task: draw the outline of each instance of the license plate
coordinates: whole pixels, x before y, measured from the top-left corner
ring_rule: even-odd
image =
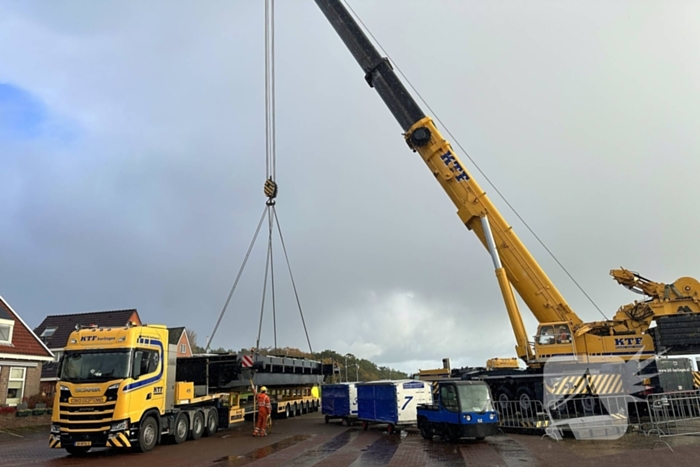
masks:
[[[91,446],[91,441],[77,441],[76,443],[75,441],[75,446]]]
[[[89,404],[102,403],[106,401],[106,397],[73,397],[69,398],[69,403],[72,404]]]

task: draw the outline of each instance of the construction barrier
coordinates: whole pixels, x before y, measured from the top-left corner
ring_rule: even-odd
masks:
[[[519,401],[499,401],[494,404],[499,416],[499,427],[504,431],[529,431],[536,430],[540,431],[545,429],[549,422],[548,416],[544,411],[541,401],[532,401],[527,404],[523,404]]]
[[[546,408],[550,421],[545,434],[557,440],[563,438],[564,433],[572,433],[577,440],[608,440],[621,438],[627,431],[630,425],[629,411],[631,406],[635,401],[634,397],[627,395],[586,395],[582,397],[559,399],[554,398],[547,401]]]
[[[563,438],[566,433],[571,434],[577,439],[618,439],[626,433],[630,424],[629,417],[629,405],[635,399],[630,396],[622,395],[618,396],[594,396],[571,399],[549,401],[545,407],[541,401],[532,401],[525,403],[518,401],[497,401],[495,405],[499,415],[499,427],[505,432],[533,432],[546,435],[558,440]]]
[[[700,434],[700,390],[649,395],[647,399],[649,419],[649,424],[644,430],[646,434],[656,433],[659,437],[663,437]]]

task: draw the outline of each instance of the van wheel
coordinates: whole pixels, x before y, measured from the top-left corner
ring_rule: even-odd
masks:
[[[147,416],[141,423],[139,430],[138,443],[135,449],[139,452],[145,453],[153,449],[157,443],[158,435],[158,426],[156,420],[151,416]]]
[[[173,433],[173,437],[176,444],[180,444],[186,441],[188,434],[189,430],[188,423],[188,417],[184,412],[180,412],[177,416],[175,421]]]
[[[290,410],[289,405],[286,405],[285,409],[285,413],[284,418],[290,418]]]
[[[205,422],[203,413],[200,410],[194,413],[192,421],[192,428],[189,435],[189,439],[196,440],[201,438],[204,430],[204,426]]]
[[[214,408],[209,411],[207,417],[207,421],[206,426],[204,432],[205,437],[211,436],[217,432],[218,428],[218,411]]]

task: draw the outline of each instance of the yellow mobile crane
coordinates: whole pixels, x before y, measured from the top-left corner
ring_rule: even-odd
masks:
[[[542,395],[542,367],[554,356],[560,361],[589,365],[604,365],[612,361],[653,358],[656,354],[654,336],[646,332],[654,319],[658,321],[657,330],[662,330],[662,322],[675,332],[665,341],[667,346],[693,347],[700,344],[700,339],[688,333],[682,335],[678,331],[688,327],[696,333],[700,328],[700,282],[686,276],[668,285],[653,282],[625,269],[616,269],[609,272],[618,283],[647,296],[645,300],[622,306],[611,320],[584,322],[572,309],[461,161],[448,141],[443,137],[430,117],[426,116],[394,72],[388,58],[381,56],[340,0],[316,0],[317,4],[363,70],[368,84],[376,90],[401,127],[406,142],[410,149],[420,155],[433,175],[457,208],[457,214],[466,227],[475,234],[490,254],[508,315],[515,335],[517,356],[527,364],[525,371],[510,368],[487,370],[481,374],[493,379],[491,386],[502,399],[515,396],[523,400]],[[530,342],[514,295],[513,287],[539,322],[534,344]],[[613,384],[607,384],[612,392],[618,392]]]

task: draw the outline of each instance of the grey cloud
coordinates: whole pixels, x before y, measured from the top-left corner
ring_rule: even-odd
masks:
[[[210,333],[252,235],[264,204],[263,7],[245,2],[208,2],[206,10],[190,3],[97,5],[70,4],[59,12],[41,1],[0,5],[0,42],[14,46],[0,48],[0,81],[13,83],[42,98],[53,112],[79,124],[82,140],[58,149],[43,141],[0,148],[14,182],[0,188],[9,201],[1,206],[0,293],[34,326],[47,314],[136,306],[146,321],[193,327],[202,340]],[[388,2],[351,2],[369,27],[470,154],[610,317],[619,306],[636,298],[610,280],[607,270],[622,265],[664,282],[695,273],[693,200],[698,198],[697,117],[697,52],[687,40],[699,16],[668,5],[656,23],[657,12],[637,3],[576,5],[482,3],[412,2],[400,8]],[[277,2],[277,171],[281,189],[277,207],[314,349],[333,348],[413,371],[449,356],[455,365],[476,365],[493,356],[513,356],[514,341],[487,253],[459,221],[454,208],[417,155],[408,151],[397,125],[313,2]],[[264,245],[261,237],[213,344],[236,348],[255,344],[264,266]],[[464,156],[464,161],[583,319],[594,320],[600,317]],[[307,347],[280,250],[276,243],[279,344]],[[269,308],[264,323],[263,346],[273,343]],[[537,323],[523,306],[525,324],[533,334]]]

